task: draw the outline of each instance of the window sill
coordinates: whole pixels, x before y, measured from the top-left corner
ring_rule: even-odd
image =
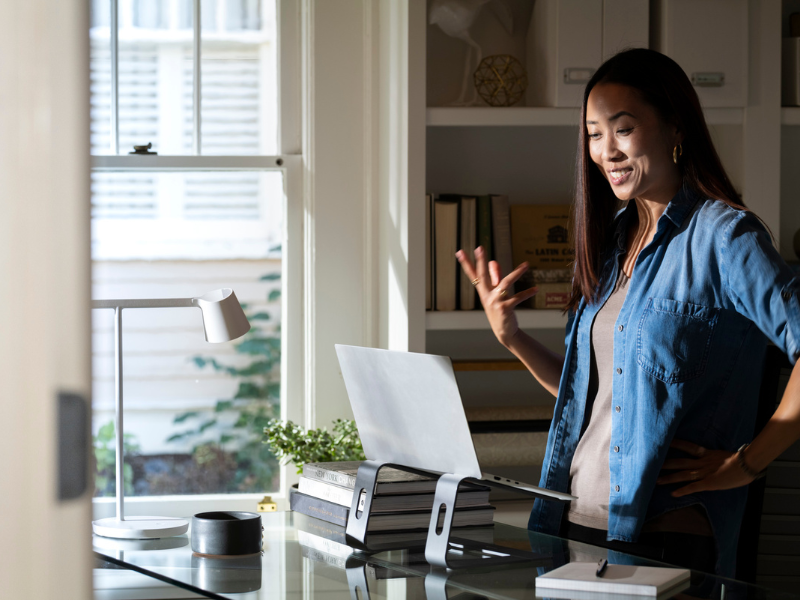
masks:
[[[143,516],[148,515],[170,517],[188,517],[201,512],[218,511],[239,511],[256,512],[258,502],[262,500],[265,494],[218,494],[220,495],[176,496],[125,497],[125,514],[132,516]],[[93,498],[93,519],[109,518],[114,516],[116,511],[116,498]],[[277,503],[279,512],[289,510],[289,502],[286,494],[276,492],[269,494],[273,501]]]

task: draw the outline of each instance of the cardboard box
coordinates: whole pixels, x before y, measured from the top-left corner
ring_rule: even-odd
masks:
[[[511,205],[511,231],[513,259],[515,266],[527,261],[531,269],[570,269],[573,262],[575,251],[569,239],[570,231],[570,205]]]

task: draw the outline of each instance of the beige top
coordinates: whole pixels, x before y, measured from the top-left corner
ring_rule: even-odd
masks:
[[[579,498],[570,503],[567,515],[568,521],[587,527],[608,530],[608,506],[610,489],[609,452],[611,433],[614,327],[627,293],[629,279],[621,269],[617,285],[603,306],[596,314],[591,333],[592,350],[590,378],[587,399],[592,399],[588,423],[579,440],[570,469],[570,493]]]

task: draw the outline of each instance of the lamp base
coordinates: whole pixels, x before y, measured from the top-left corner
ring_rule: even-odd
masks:
[[[114,517],[97,520],[92,523],[93,531],[96,535],[120,539],[151,539],[177,536],[187,532],[189,524],[188,520],[178,518],[146,516],[130,516],[121,521]]]

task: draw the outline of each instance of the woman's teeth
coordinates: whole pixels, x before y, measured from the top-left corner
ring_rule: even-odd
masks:
[[[628,177],[631,172],[631,169],[628,168],[624,169],[619,169],[610,171],[610,175],[612,183],[617,184],[623,183]]]

